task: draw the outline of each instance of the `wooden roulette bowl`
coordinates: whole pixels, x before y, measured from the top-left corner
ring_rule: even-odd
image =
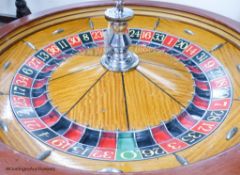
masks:
[[[0,174],[102,174],[101,170],[107,170],[106,174],[113,174],[110,170],[118,170],[125,174],[214,174],[237,174],[240,170],[239,133],[240,89],[240,25],[226,18],[204,11],[184,6],[150,1],[139,2],[135,1],[126,1],[126,5],[134,10],[135,16],[133,20],[129,22],[129,34],[133,44],[130,49],[140,57],[140,64],[135,69],[125,72],[112,72],[104,68],[100,63],[100,59],[104,53],[104,30],[107,26],[107,22],[104,17],[104,11],[114,4],[110,2],[89,2],[52,10],[43,13],[31,15],[15,21],[0,29],[0,64],[1,68],[0,91],[0,121],[1,125],[0,138]]]

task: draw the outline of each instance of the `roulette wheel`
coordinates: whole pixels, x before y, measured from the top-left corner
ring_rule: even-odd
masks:
[[[240,79],[240,25],[226,18],[200,10],[172,4],[149,1],[124,1],[119,0],[115,3],[111,1],[79,4],[24,17],[0,29],[0,64],[1,68],[0,91],[0,142],[0,173],[5,174],[120,174],[225,174],[239,174],[239,143]]]

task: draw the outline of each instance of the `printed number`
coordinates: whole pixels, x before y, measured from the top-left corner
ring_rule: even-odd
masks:
[[[26,94],[26,89],[19,87],[15,86],[13,90],[14,90],[14,94],[16,95],[25,96]]]
[[[197,140],[202,137],[202,134],[198,133],[191,132],[181,138],[182,141],[189,143],[193,143]]]
[[[141,39],[146,40],[151,40],[152,36],[152,32],[146,32],[145,30],[142,34]]]
[[[53,45],[49,47],[45,50],[52,55],[58,54],[60,51],[60,50],[57,46]]]
[[[29,66],[36,69],[39,69],[42,65],[43,64],[42,61],[41,61],[38,59],[34,57],[28,62],[28,64]]]
[[[22,69],[22,70],[25,74],[30,76],[31,75],[34,73],[33,70],[25,67],[23,68]]]
[[[19,75],[17,81],[16,79],[16,84],[20,86],[27,87],[28,85],[29,78]]]
[[[30,105],[29,106],[30,100],[27,100],[26,98],[18,96],[14,96],[13,99],[14,103],[16,106],[29,107]]]
[[[18,111],[16,111],[16,113],[19,117],[23,117],[30,116],[32,113],[32,111],[28,109],[22,109]]]
[[[141,151],[144,156],[146,157],[150,157],[159,155],[164,154],[164,151],[160,148],[159,148],[155,147],[157,148],[147,149]]]
[[[79,37],[77,36],[72,36],[74,37],[70,37],[68,40],[69,43],[74,46],[77,44],[81,43],[81,41]]]
[[[101,31],[94,31],[93,33],[92,31],[92,37],[95,39],[93,40],[98,40],[103,38],[103,32]]]
[[[201,53],[195,56],[195,58],[199,61],[197,62],[202,62],[208,58],[210,56],[208,54],[204,52],[199,52]]]
[[[63,40],[56,43],[60,46],[62,50],[69,47],[65,40]]]
[[[225,79],[215,80],[215,82],[214,82],[217,88],[219,88],[224,87],[229,85],[228,80],[224,78]]]
[[[126,152],[122,152],[120,155],[122,159],[127,160],[132,160],[136,159],[138,155],[137,154],[136,152],[132,151],[124,151]]]
[[[50,57],[48,54],[42,51],[40,52],[38,53],[40,54],[38,54],[40,58],[44,61],[47,61]]]
[[[191,56],[195,55],[199,50],[199,48],[194,47],[196,46],[191,45],[185,50],[185,54],[187,54]]]
[[[91,157],[103,159],[112,159],[114,156],[114,152],[110,151],[106,151],[96,150],[91,156]]]
[[[204,65],[205,69],[210,69],[216,65],[216,62],[214,60],[210,60],[205,64]]]
[[[207,120],[210,121],[216,121],[216,122],[221,120],[223,115],[226,113],[223,111],[213,111],[209,114],[211,115],[207,117]]]
[[[176,38],[172,37],[166,37],[168,38],[164,41],[165,45],[172,47],[172,45],[176,42]]]
[[[173,150],[177,150],[181,148],[181,145],[177,144],[179,143],[173,142],[166,145]]]
[[[223,101],[217,102],[217,100],[214,104],[213,102],[213,107],[218,108],[223,108],[228,106],[229,105],[228,101]]]
[[[188,47],[189,43],[184,41],[179,41],[179,43],[178,41],[174,47],[176,48],[180,48],[179,49],[183,50]]]
[[[213,97],[216,98],[214,97],[219,98],[226,98],[230,97],[231,93],[230,95],[230,92],[228,88],[224,88],[220,90],[216,90],[216,91],[217,92],[213,91]]]
[[[197,129],[200,131],[207,132],[209,132],[214,129],[215,125],[213,124],[206,123],[202,123]]]
[[[72,150],[73,153],[76,154],[83,156],[87,156],[92,149],[92,148],[80,146],[76,146],[78,147],[73,147]]]
[[[161,42],[159,43],[163,42],[164,38],[165,40],[165,35],[160,33],[155,33],[153,40],[157,42]]]
[[[89,41],[90,39],[88,35],[89,34],[83,34],[82,36],[84,41]]]
[[[28,120],[23,122],[28,129],[33,130],[37,129],[42,128],[42,125],[41,125],[34,120]]]
[[[62,139],[56,139],[52,141],[51,140],[51,144],[59,148],[64,149],[68,148],[68,147],[72,144],[67,141]]]
[[[139,30],[130,30],[129,35],[131,38],[139,38],[141,33],[141,31]]]

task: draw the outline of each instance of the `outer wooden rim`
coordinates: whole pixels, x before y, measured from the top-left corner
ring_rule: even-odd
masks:
[[[22,174],[26,175],[29,174],[34,175],[47,174],[51,175],[60,174],[66,174],[75,175],[80,174],[85,175],[101,174],[103,173],[98,173],[82,171],[67,168],[62,166],[54,165],[36,160],[30,157],[17,152],[0,142],[0,174]],[[130,173],[136,175],[142,174],[161,175],[186,175],[191,174],[200,175],[204,174],[209,175],[215,173],[219,175],[237,175],[240,170],[239,161],[240,163],[240,144],[218,155],[207,160],[201,161],[197,163],[192,164],[188,166],[171,169],[161,170],[157,171],[136,173]],[[162,3],[151,1],[147,1],[139,2],[135,0],[127,1],[127,5],[133,5],[153,7],[157,7],[176,10],[190,13],[207,18],[224,25],[230,28],[239,33],[240,33],[240,23],[220,15],[195,8],[191,8],[186,6],[167,3]],[[96,6],[96,2],[88,2],[75,5],[70,5],[66,7],[62,7],[49,10],[39,13],[30,15],[15,21],[0,28],[0,38],[2,38],[9,34],[18,28],[27,24],[31,22],[56,13],[64,11],[68,11],[76,9],[87,8]],[[99,7],[103,6],[112,5],[112,2],[106,1],[101,2],[97,2]],[[15,168],[16,167],[25,168],[29,168],[32,170],[25,170],[21,169],[15,170],[7,170],[7,168],[11,168],[11,166]],[[50,170],[40,170],[43,168],[55,168]]]
[[[98,173],[82,171],[74,169],[70,169],[62,166],[54,165],[39,161],[27,156],[12,150],[7,146],[0,142],[0,174],[5,174],[9,175],[13,174],[24,175],[40,175],[44,174],[53,175],[80,175],[78,174],[85,175],[100,175],[104,173]],[[215,174],[222,175],[238,175],[240,170],[239,161],[240,163],[240,144],[214,157],[207,160],[198,162],[199,163],[192,164],[188,166],[156,171],[147,172],[125,173],[122,174],[141,175],[177,175],[175,174],[182,175],[204,175],[202,174],[209,175]],[[6,168],[23,168],[16,170],[9,170]],[[32,170],[27,170],[23,171],[24,168],[28,168]],[[41,170],[41,169],[45,168],[45,170]],[[39,170],[33,170],[38,168]]]
[[[128,5],[134,5],[152,7],[156,7],[181,11],[190,13],[207,18],[224,25],[230,28],[239,33],[240,33],[240,23],[224,16],[216,14],[215,13],[200,9],[182,5],[178,5],[164,2],[148,1],[140,1],[140,2],[136,0],[127,0],[126,3]],[[77,4],[69,5],[65,7],[54,8],[50,10],[47,10],[33,14],[27,16],[14,21],[0,28],[0,38],[2,38],[18,28],[25,25],[30,22],[55,14],[60,12],[73,10],[76,9],[88,8],[96,6],[96,3],[98,7],[107,6],[114,4],[110,1],[100,1],[102,2],[89,2]]]

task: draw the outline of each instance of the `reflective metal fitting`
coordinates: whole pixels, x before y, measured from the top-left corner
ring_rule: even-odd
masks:
[[[115,168],[105,168],[97,172],[108,173],[122,173],[124,172],[120,170]]]
[[[123,7],[123,0],[117,0],[116,6],[115,8],[107,9],[105,12],[105,17],[108,21],[109,22],[109,26],[107,30],[104,35],[105,35],[105,53],[102,58],[101,60],[101,64],[107,69],[111,71],[121,72],[125,72],[136,67],[139,63],[139,59],[137,55],[135,53],[131,52],[128,50],[132,43],[128,33],[128,21],[132,19],[134,15],[134,13],[131,9]]]

